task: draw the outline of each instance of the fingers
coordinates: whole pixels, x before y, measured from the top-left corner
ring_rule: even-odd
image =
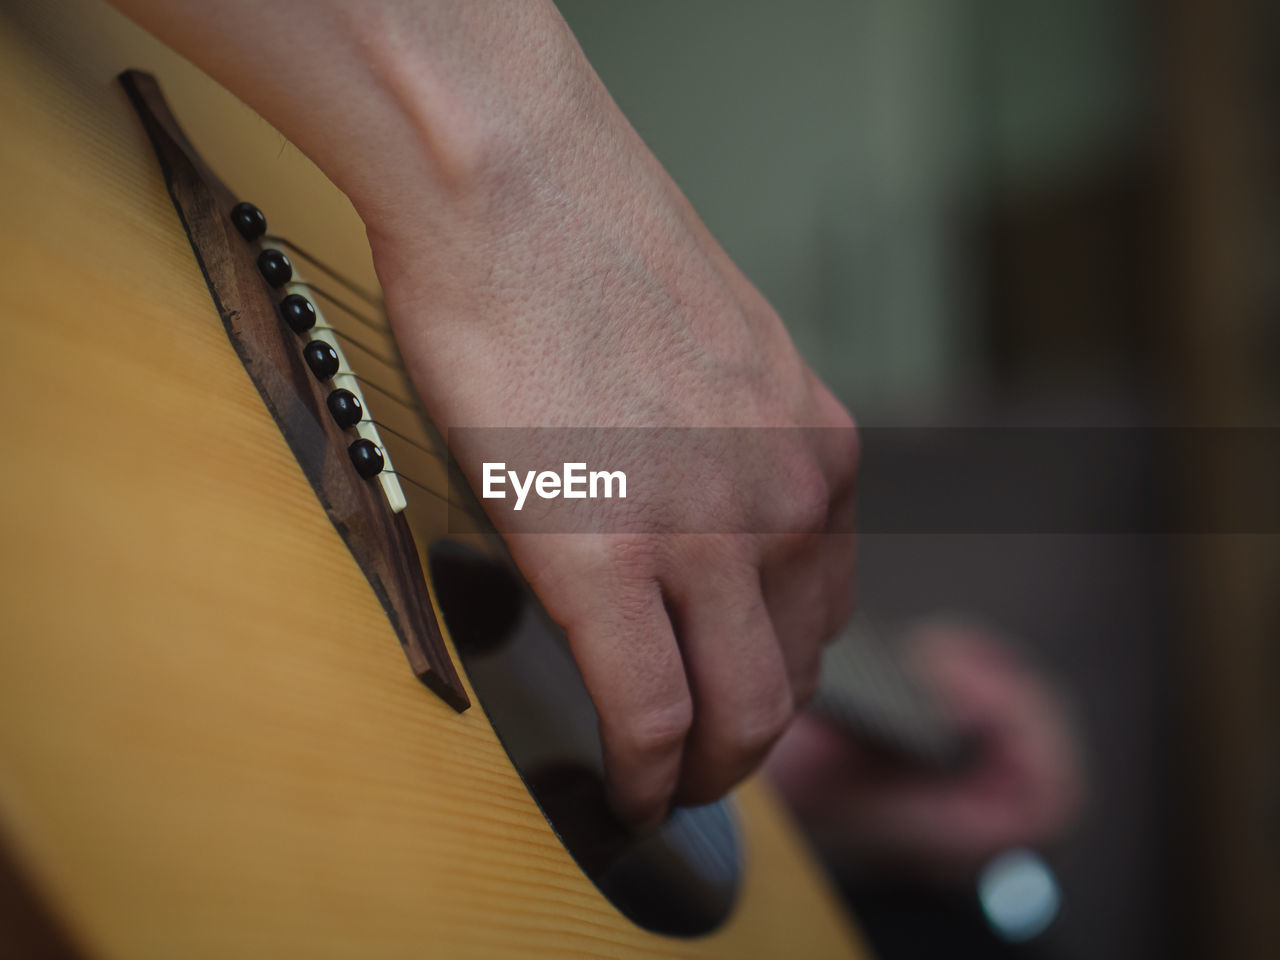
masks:
[[[815,574],[779,579],[788,589],[775,600],[788,629],[804,639],[783,650],[763,594],[755,551],[743,551],[740,537],[716,538],[709,550],[705,536],[697,536],[700,549],[684,551],[676,565],[636,563],[638,550],[619,562],[618,551],[581,581],[575,594],[583,599],[565,620],[573,653],[598,710],[609,797],[618,816],[641,827],[656,825],[674,803],[699,804],[717,799],[754,770],[794,716],[798,695],[807,699],[814,685],[827,616],[823,578]],[[822,560],[815,541],[807,567]],[[638,573],[666,567],[664,578]]]
[[[581,580],[575,593],[580,599],[571,615],[563,619],[572,651],[597,711],[605,765],[606,787],[612,808],[621,819],[643,828],[657,825],[666,815],[679,778],[683,746],[692,723],[693,709],[682,660],[656,579],[632,576],[603,564]]]
[[[852,531],[853,480],[857,462],[857,437],[843,409],[831,399],[821,418],[835,428],[762,435],[764,475],[775,488],[754,500],[739,485],[721,496],[704,486],[696,489],[744,532],[724,535],[672,532],[699,529],[704,516],[665,518],[657,532],[594,535],[588,547],[576,539],[569,559],[546,538],[511,537],[513,551],[551,615],[567,629],[573,654],[598,713],[608,795],[618,816],[640,826],[656,825],[674,803],[699,804],[716,800],[754,770],[816,688],[823,643],[834,635],[851,614],[854,543]],[[750,476],[750,460],[740,474]]]
[[[765,601],[785,659],[797,708],[803,708],[811,698],[817,686],[823,645],[837,635],[852,616],[854,598],[855,540],[852,530],[853,493],[851,482],[830,508],[823,532],[782,538],[766,558],[761,576]]]
[[[849,620],[853,611],[856,557],[854,529],[856,480],[861,453],[856,426],[847,409],[815,377],[813,400],[820,429],[807,431],[823,489],[821,521],[812,526],[787,528],[808,536],[787,538],[768,555],[763,573],[766,600],[794,676],[802,683],[803,653],[810,650],[816,634],[821,641],[833,639]]]
[[[835,615],[827,577],[822,567],[827,553],[821,535],[812,535],[794,544],[792,549],[774,557],[760,576],[764,599],[785,664],[796,708],[804,709],[816,690],[824,644],[832,635],[830,624]]]
[[[851,493],[860,461],[861,450],[855,421],[845,406],[815,377],[813,381],[813,398],[816,422],[821,425],[820,438],[816,445],[815,453],[830,484],[835,499],[845,492]]]
[[[796,700],[789,669],[761,590],[758,550],[748,545],[754,537],[692,535],[677,557],[645,547],[656,538],[606,538],[607,547],[577,545],[576,575],[545,576],[547,568],[530,562],[530,568],[543,573],[536,584],[554,618],[565,626],[576,662],[598,712],[609,801],[619,817],[641,828],[657,825],[674,802],[697,805],[715,800],[752,772],[793,717]],[[822,636],[810,625],[811,649],[820,648]],[[516,539],[518,546],[546,546],[541,540]]]
[[[723,795],[756,767],[792,719],[795,705],[787,670],[753,567],[745,566],[718,571],[713,580],[705,575],[675,594],[673,603],[686,670],[695,705],[694,723],[685,746],[677,802],[693,805],[709,802]]]

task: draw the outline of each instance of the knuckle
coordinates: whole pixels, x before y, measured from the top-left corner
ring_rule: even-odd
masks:
[[[825,384],[817,381],[817,399],[820,417],[824,426],[830,428],[853,430],[856,424],[855,420],[848,409]]]
[[[824,388],[824,417],[833,473],[833,487],[841,488],[851,483],[857,472],[860,460],[861,445],[856,422],[847,408],[829,391]]]
[[[756,565],[755,552],[750,538],[725,534],[680,536],[672,552],[685,576],[695,578],[698,583],[704,585],[709,582],[709,577],[714,575],[717,585],[737,589],[743,577],[755,577]]]
[[[789,533],[818,533],[824,528],[829,510],[830,488],[820,469],[812,465],[796,472],[787,493],[783,517],[785,531]]]
[[[780,682],[771,686],[753,707],[746,711],[736,725],[732,735],[732,749],[745,756],[754,757],[766,751],[785,731],[795,714],[795,700],[789,684]]]
[[[639,713],[623,722],[617,738],[624,749],[631,753],[642,756],[660,755],[678,747],[687,737],[692,726],[693,714],[691,700],[684,698],[662,706]]]
[[[663,550],[661,537],[651,534],[609,535],[602,546],[600,558],[605,567],[620,577],[628,579],[649,579],[657,572]]]

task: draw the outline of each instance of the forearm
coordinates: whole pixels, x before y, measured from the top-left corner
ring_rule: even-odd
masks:
[[[474,200],[487,180],[498,179],[564,126],[565,116],[608,100],[550,0],[370,0],[354,4],[343,0],[211,0],[197,3],[168,0],[113,0],[117,7],[217,79],[279,129],[345,191],[370,229],[404,236],[423,233],[422,216]]]

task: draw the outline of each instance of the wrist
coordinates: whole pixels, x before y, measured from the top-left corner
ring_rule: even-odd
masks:
[[[349,195],[372,235],[407,241],[421,236],[433,219],[494,213],[534,170],[547,171],[546,158],[593,86],[601,86],[551,2],[512,4],[469,0],[468,4],[389,5],[347,24],[375,92],[372,129],[351,133],[373,140],[372,161],[345,172],[337,184]]]

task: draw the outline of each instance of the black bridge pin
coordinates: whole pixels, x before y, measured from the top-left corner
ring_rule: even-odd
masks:
[[[303,349],[303,357],[313,374],[321,381],[327,381],[338,371],[340,364],[338,355],[333,346],[323,340],[315,339],[308,342]]]
[[[377,444],[366,438],[360,438],[352,443],[347,449],[352,462],[359,474],[366,479],[372,478],[382,471],[385,463],[384,456]]]
[[[317,313],[314,304],[305,297],[299,294],[290,294],[283,299],[279,305],[279,311],[282,318],[293,331],[300,334],[305,332],[313,327],[317,320]]]
[[[360,399],[352,392],[346,389],[340,388],[329,393],[326,402],[327,406],[335,422],[344,429],[351,427],[361,420],[364,412]]]
[[[233,223],[240,234],[247,240],[256,240],[266,233],[267,223],[264,213],[256,206],[248,202],[240,202],[233,207],[230,215]]]
[[[273,287],[280,287],[291,279],[293,274],[292,265],[289,259],[282,251],[272,248],[262,250],[257,259],[257,265],[264,279]]]

